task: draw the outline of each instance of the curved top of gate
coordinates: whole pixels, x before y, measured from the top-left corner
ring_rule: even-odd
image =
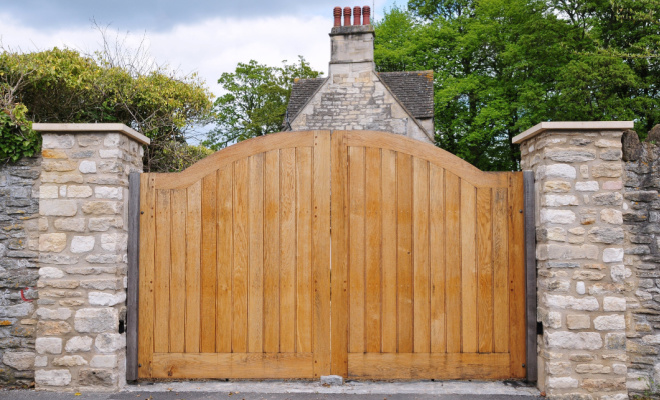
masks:
[[[431,144],[425,143],[396,134],[378,131],[351,130],[349,131],[333,131],[331,135],[341,135],[341,139],[344,146],[354,146],[378,148],[390,150],[411,155],[428,161],[454,174],[478,187],[506,187],[508,183],[507,173],[482,171],[460,158]],[[178,189],[185,188],[195,183],[207,175],[231,163],[253,155],[273,150],[297,147],[313,147],[316,135],[330,135],[331,131],[326,130],[317,130],[313,131],[292,131],[275,133],[243,141],[220,150],[196,163],[183,171],[178,173],[159,173],[153,174],[155,178],[155,187],[159,189]]]

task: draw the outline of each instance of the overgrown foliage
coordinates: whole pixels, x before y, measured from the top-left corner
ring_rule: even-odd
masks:
[[[173,171],[181,169],[183,163],[168,149],[185,147],[185,132],[194,125],[208,120],[212,104],[210,94],[203,83],[195,75],[181,76],[165,67],[153,65],[146,69],[130,67],[131,63],[118,66],[117,59],[107,49],[92,56],[85,56],[74,50],[54,48],[46,51],[27,53],[4,50],[0,55],[0,110],[8,110],[14,116],[13,121],[18,121],[16,110],[21,110],[27,120],[35,122],[64,122],[73,123],[96,122],[120,122],[132,127],[149,137],[153,143],[145,149],[145,171]],[[30,133],[29,124],[18,125],[24,128],[9,130],[24,140],[22,145],[33,151],[38,148],[37,135]],[[15,159],[28,153],[11,148],[5,158]],[[174,147],[173,142],[180,144]]]
[[[563,120],[634,120],[637,132],[646,132],[660,121],[660,0],[409,0],[407,8],[393,7],[376,26],[375,52],[377,68],[382,71],[434,69],[435,73],[435,132],[438,145],[485,170],[511,170],[519,168],[519,149],[510,142],[514,136],[542,121]]]
[[[223,73],[218,81],[226,92],[216,100],[214,106],[215,120],[217,127],[214,131],[210,132],[204,144],[216,150],[236,142],[270,133],[281,131],[284,119],[293,81],[297,78],[315,78],[321,75],[321,72],[313,70],[303,57],[299,56],[298,62],[289,65],[284,60],[282,67],[274,67],[261,64],[254,60],[247,63],[239,63],[234,73]]]

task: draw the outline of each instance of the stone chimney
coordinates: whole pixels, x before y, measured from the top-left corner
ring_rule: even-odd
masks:
[[[336,6],[333,13],[334,17],[334,26],[331,31],[330,35],[331,39],[331,57],[329,69],[329,73],[330,77],[337,73],[342,73],[364,71],[370,71],[375,69],[374,58],[374,31],[373,27],[370,23],[370,6],[354,7],[353,11],[349,6],[342,9]],[[343,13],[343,26],[340,24]],[[351,16],[353,16],[353,23],[351,26]]]

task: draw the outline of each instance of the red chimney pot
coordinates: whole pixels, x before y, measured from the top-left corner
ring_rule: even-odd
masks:
[[[361,9],[359,6],[355,6],[353,9],[353,14],[354,20],[353,25],[361,25]]]
[[[363,20],[363,25],[370,25],[370,13],[371,11],[369,6],[365,6],[362,8]]]
[[[346,7],[343,9],[344,21],[344,26],[351,26],[351,20],[350,22],[351,14],[351,9],[350,7]]]
[[[335,7],[333,11],[334,21],[334,27],[341,26],[341,18],[342,12],[341,7]]]

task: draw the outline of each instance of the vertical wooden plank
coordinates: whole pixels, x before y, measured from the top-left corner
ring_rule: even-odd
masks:
[[[280,352],[295,352],[296,332],[296,238],[296,184],[295,179],[296,155],[295,148],[280,149],[280,273]]]
[[[513,378],[525,378],[526,344],[526,325],[524,316],[526,312],[525,305],[525,291],[524,216],[523,211],[524,205],[523,172],[513,172],[510,177],[509,205],[509,289],[511,294],[509,298],[510,332],[509,340],[510,352],[510,372]]]
[[[169,352],[169,347],[170,277],[171,250],[170,247],[171,223],[170,196],[170,190],[156,190],[156,238],[157,250],[155,254],[155,296],[154,352]]]
[[[477,243],[478,275],[478,330],[479,336],[478,349],[480,353],[491,353],[493,350],[493,278],[492,255],[492,200],[490,188],[477,188]]]
[[[315,131],[313,167],[313,216],[312,235],[313,239],[312,250],[312,263],[314,282],[314,313],[313,332],[314,374],[315,379],[331,373],[330,323],[330,237],[331,165],[330,132],[324,131]]]
[[[396,195],[397,191],[396,180],[396,153],[390,150],[382,149],[381,180],[382,194],[382,352],[396,353],[397,349],[397,247],[397,208]]]
[[[535,227],[535,206],[534,175],[533,171],[523,171],[524,187],[524,209],[525,243],[526,307],[526,380],[530,382],[535,382],[538,378],[538,361],[536,349],[537,349],[537,283]]]
[[[365,176],[366,182],[365,186],[366,216],[366,246],[365,250],[366,286],[365,312],[366,326],[366,352],[381,353],[381,304],[382,300],[381,293],[381,241],[382,235],[381,225],[382,221],[381,214],[381,166],[381,149],[369,147],[365,152]]]
[[[249,259],[248,328],[248,352],[263,353],[263,264],[264,258],[263,246],[264,236],[263,232],[264,198],[264,153],[259,153],[249,158],[249,210],[248,214],[249,222]]]
[[[347,148],[344,143],[345,133],[340,131],[334,131],[331,137],[331,158],[332,222],[332,305],[331,309],[332,315],[332,333],[331,338],[332,342],[331,373],[346,378],[348,374],[347,365],[348,337],[348,297],[347,293],[348,287],[348,216],[347,163],[348,159]]]
[[[431,352],[438,353],[443,353],[447,351],[446,340],[445,284],[445,256],[446,252],[445,245],[445,211],[444,170],[436,165],[430,164],[430,212],[429,219],[430,239],[431,293]]]
[[[185,319],[186,289],[185,285],[186,269],[186,241],[181,239],[180,233],[186,232],[186,219],[187,211],[186,207],[187,197],[186,189],[176,189],[171,191],[171,233],[171,261],[170,284],[170,302],[171,306],[169,322],[170,336],[170,352],[181,353],[185,351]]]
[[[200,349],[200,329],[201,325],[200,316],[200,292],[201,288],[200,275],[201,245],[201,181],[199,181],[187,188],[187,202],[186,229],[185,233],[186,237],[186,286],[185,339],[185,352],[192,353],[198,353]]]
[[[140,237],[141,241],[140,256],[140,267],[139,274],[140,278],[139,289],[139,312],[140,329],[138,333],[138,363],[142,366],[138,368],[138,378],[150,378],[152,374],[152,359],[154,347],[153,339],[154,329],[154,272],[155,250],[155,200],[154,177],[149,174],[141,174],[140,179]]]
[[[509,300],[508,277],[508,202],[508,192],[507,188],[498,188],[494,190],[493,209],[493,243],[494,315],[494,326],[493,330],[494,336],[494,352],[499,353],[507,353],[509,350]]]
[[[217,295],[216,299],[217,309],[216,340],[216,353],[232,353],[232,333],[233,327],[232,316],[232,294],[233,250],[233,239],[233,168],[231,164],[218,170],[218,186],[220,190],[217,197],[217,219],[218,223],[217,246]]]
[[[128,260],[127,283],[127,315],[126,338],[127,345],[126,354],[126,379],[130,381],[138,380],[138,321],[139,299],[138,295],[139,291],[139,262],[140,244],[139,240],[140,228],[140,173],[132,171],[129,175],[128,223],[128,237],[127,250]]]
[[[216,322],[216,227],[216,213],[217,175],[215,172],[202,178],[202,202],[201,265],[201,330],[200,351],[209,353],[216,352],[215,344],[216,340],[215,328]]]
[[[349,161],[349,240],[349,353],[363,353],[365,349],[365,253],[365,161],[364,157],[365,149],[361,147],[348,147]]]
[[[308,353],[312,351],[312,291],[311,261],[312,239],[311,235],[312,217],[312,147],[301,147],[296,149],[296,174],[297,196],[296,202],[297,238],[297,260],[296,317],[296,352],[301,353]]]
[[[413,353],[413,283],[412,244],[412,156],[398,152],[397,157],[397,283],[398,303],[397,307],[398,313],[397,329],[398,333],[398,353]]]
[[[446,253],[446,278],[445,282],[446,304],[446,344],[448,353],[461,353],[461,253],[461,212],[461,183],[458,177],[449,171],[445,171],[445,193],[446,203],[445,214],[447,234],[445,248],[451,250]]]
[[[233,235],[234,239],[232,289],[232,353],[247,353],[248,325],[248,269],[250,246],[249,248],[248,218],[249,202],[248,193],[249,178],[248,159],[244,158],[233,163],[234,167],[233,176]]]
[[[462,280],[461,291],[462,297],[461,302],[462,318],[462,352],[471,353],[477,352],[478,348],[477,299],[476,230],[476,188],[465,180],[461,180],[461,260]]]
[[[414,332],[414,353],[430,353],[431,336],[430,325],[431,320],[430,307],[430,285],[431,281],[429,263],[429,170],[427,161],[419,158],[413,158],[413,280],[414,316],[413,320]]]
[[[279,216],[280,197],[279,158],[279,150],[266,152],[265,159],[265,175],[264,180],[265,186],[264,209],[264,352],[278,353],[280,340],[279,335],[279,315],[280,263],[279,259],[280,255],[279,229],[280,225]]]

